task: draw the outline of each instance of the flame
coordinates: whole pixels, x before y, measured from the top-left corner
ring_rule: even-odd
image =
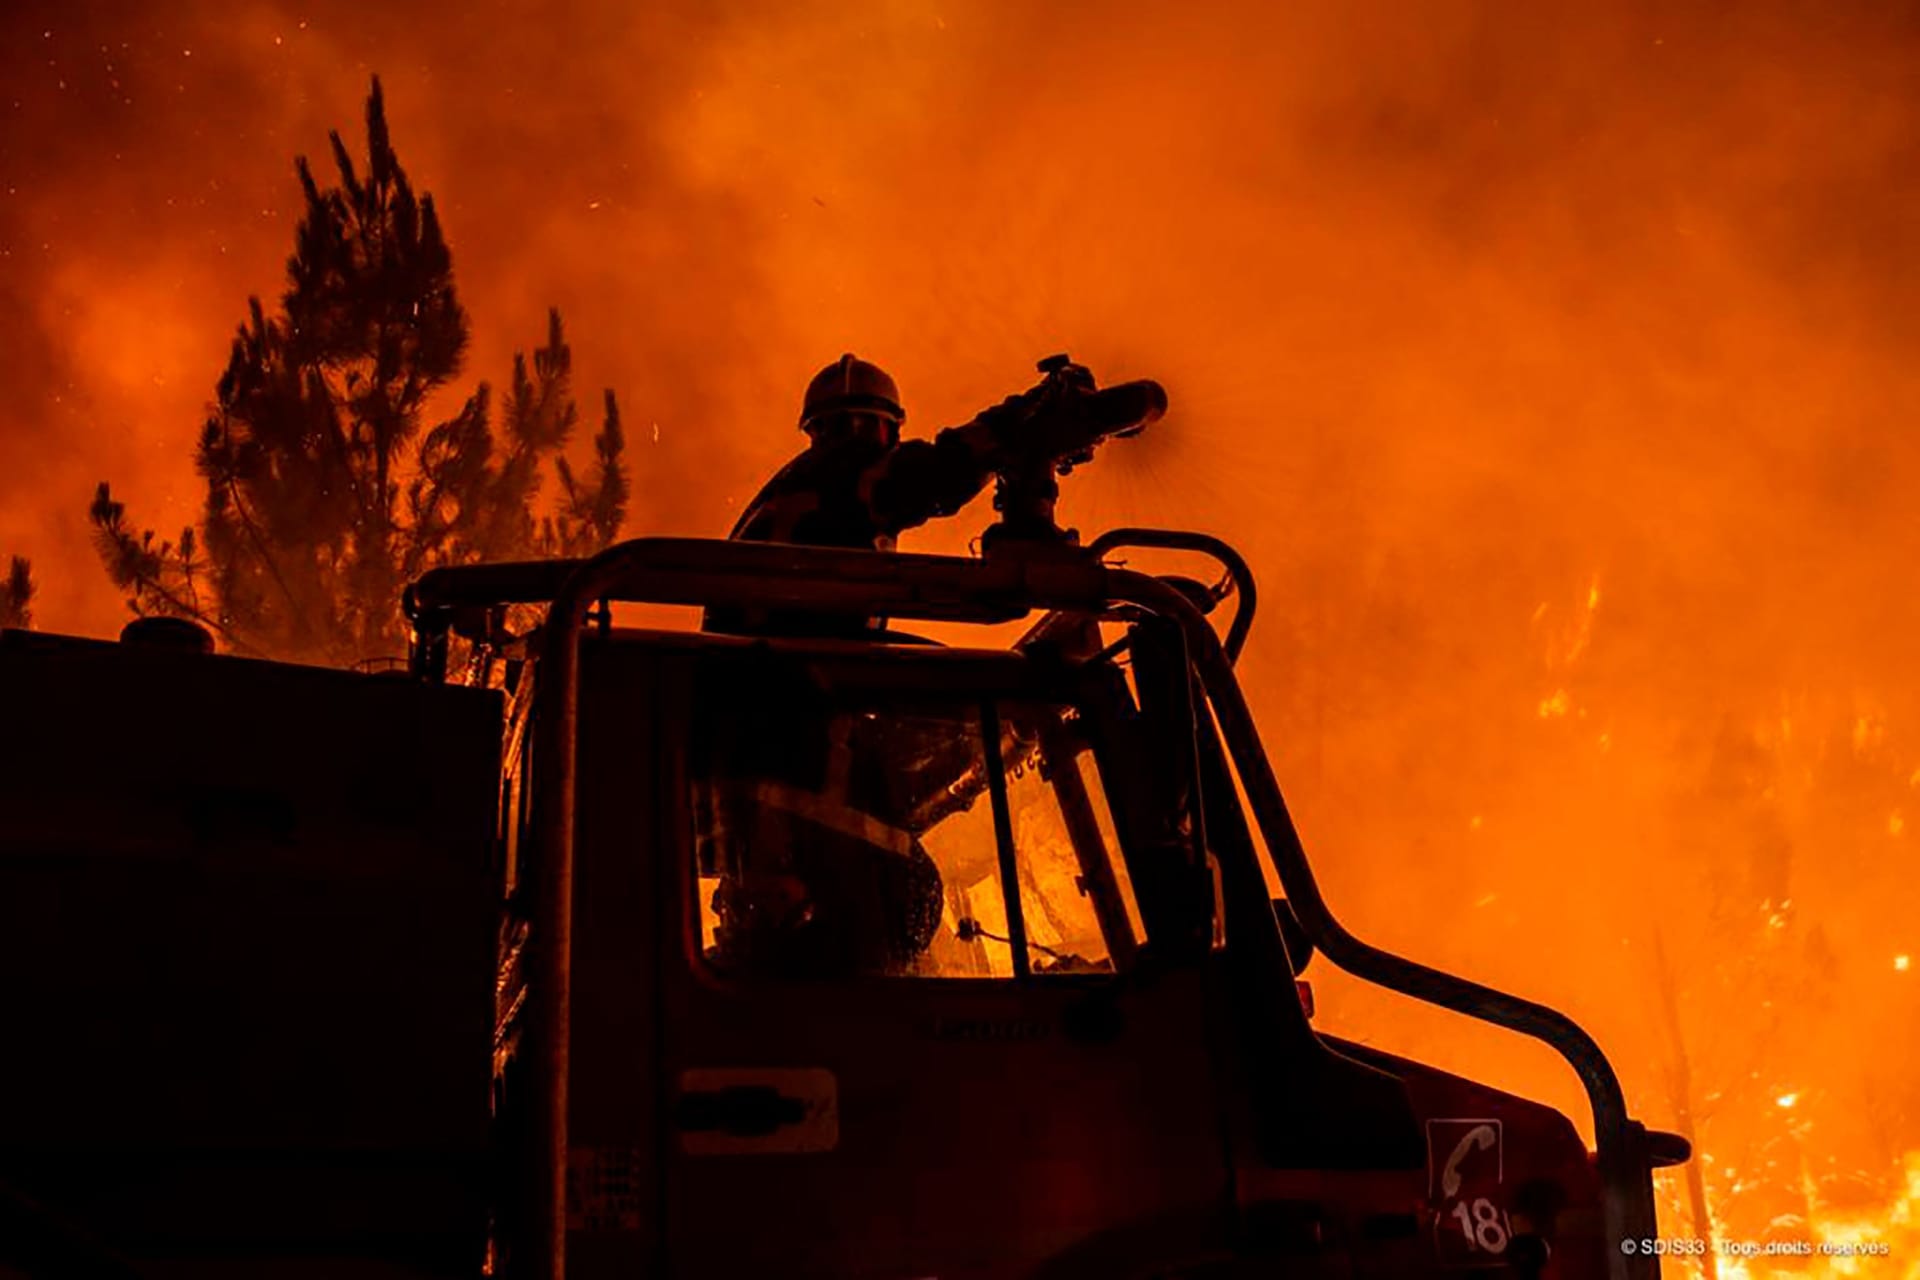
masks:
[[[1887,725],[1883,714],[1870,710],[1856,717],[1852,733],[1852,746],[1857,755],[1866,755],[1876,751],[1885,744],[1887,733]]]
[[[1537,631],[1544,631],[1544,656],[1547,669],[1562,672],[1575,666],[1586,652],[1592,639],[1595,618],[1600,600],[1599,578],[1596,573],[1591,578],[1585,591],[1564,620],[1559,620],[1552,602],[1542,602],[1532,614],[1532,624]]]
[[[1899,1163],[1899,1174],[1884,1201],[1851,1211],[1817,1206],[1806,1221],[1781,1222],[1776,1230],[1749,1238],[1730,1233],[1715,1233],[1717,1273],[1721,1280],[1839,1280],[1856,1277],[1874,1277],[1880,1280],[1920,1280],[1920,1150],[1906,1154]],[[1696,1259],[1669,1268],[1677,1274],[1709,1274]]]

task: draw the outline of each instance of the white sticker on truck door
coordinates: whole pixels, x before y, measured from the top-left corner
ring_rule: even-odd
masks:
[[[838,1141],[837,1079],[831,1071],[819,1068],[691,1068],[681,1073],[672,1116],[683,1153],[692,1156],[819,1153],[834,1150]]]
[[[1427,1120],[1429,1196],[1436,1213],[1434,1226],[1436,1250],[1443,1265],[1481,1268],[1502,1262],[1511,1237],[1504,1190],[1504,1131],[1500,1119],[1449,1118]]]

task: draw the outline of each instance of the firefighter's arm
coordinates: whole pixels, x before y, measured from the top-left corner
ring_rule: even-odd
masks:
[[[998,445],[998,406],[963,425],[942,430],[932,441],[905,441],[893,448],[861,477],[860,492],[877,529],[889,535],[926,523],[930,519],[955,514],[982,491],[992,476]]]

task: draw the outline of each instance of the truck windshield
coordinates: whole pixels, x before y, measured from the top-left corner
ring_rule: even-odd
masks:
[[[859,976],[984,979],[1113,972],[1131,958],[1144,934],[1098,774],[1071,708],[1056,704],[966,701],[906,706],[824,698],[801,715],[733,714],[726,698],[697,718],[690,769],[703,956],[730,974],[793,978]],[[1005,828],[995,821],[996,756],[1007,799]],[[1000,838],[1003,832],[1012,849],[1017,893],[1009,894]],[[996,725],[999,751],[989,753],[982,725]],[[1026,954],[1016,958],[1011,940],[1023,931]]]

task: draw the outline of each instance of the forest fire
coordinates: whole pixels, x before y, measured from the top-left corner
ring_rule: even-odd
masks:
[[[1885,5],[1618,4],[1547,18],[1472,0],[1365,16],[1338,4],[1108,5],[1096,20],[1010,3],[634,7],[574,0],[477,24],[328,4],[109,6],[85,17],[33,0],[0,18],[11,91],[0,192],[0,555],[32,559],[36,627],[112,636],[126,595],[101,570],[87,503],[109,478],[133,529],[198,526],[208,497],[194,445],[249,294],[275,307],[301,206],[295,153],[327,179],[329,127],[356,149],[369,74],[383,77],[395,146],[418,188],[434,193],[473,339],[434,402],[437,422],[542,340],[549,305],[564,313],[579,385],[617,391],[633,480],[624,533],[719,535],[798,442],[792,421],[807,375],[844,349],[875,355],[899,378],[910,436],[961,420],[1030,379],[1033,359],[1055,350],[1167,383],[1174,410],[1155,432],[1077,475],[1061,509],[1070,525],[1204,527],[1243,548],[1270,602],[1240,672],[1331,904],[1365,939],[1565,1010],[1608,1047],[1644,1120],[1694,1141],[1696,1169],[1661,1173],[1663,1228],[1728,1247],[1806,1242],[1813,1256],[1671,1257],[1668,1274],[1920,1277],[1920,1088],[1906,1064],[1920,1043],[1913,821],[1920,810],[1919,626],[1917,299],[1920,27]],[[1544,1051],[1314,969],[1319,1027],[1544,1100],[1588,1125],[1577,1082]],[[991,518],[985,502],[907,537],[906,549],[961,553]]]
[[[1853,1209],[1816,1209],[1806,1221],[1794,1223],[1771,1241],[1724,1239],[1717,1247],[1713,1268],[1696,1261],[1699,1271],[1729,1280],[1778,1280],[1789,1277],[1835,1280],[1840,1277],[1893,1276],[1906,1280],[1920,1273],[1920,1266],[1912,1261],[1914,1248],[1920,1247],[1920,1224],[1915,1221],[1920,1204],[1920,1156],[1909,1156],[1894,1197],[1882,1203]]]

